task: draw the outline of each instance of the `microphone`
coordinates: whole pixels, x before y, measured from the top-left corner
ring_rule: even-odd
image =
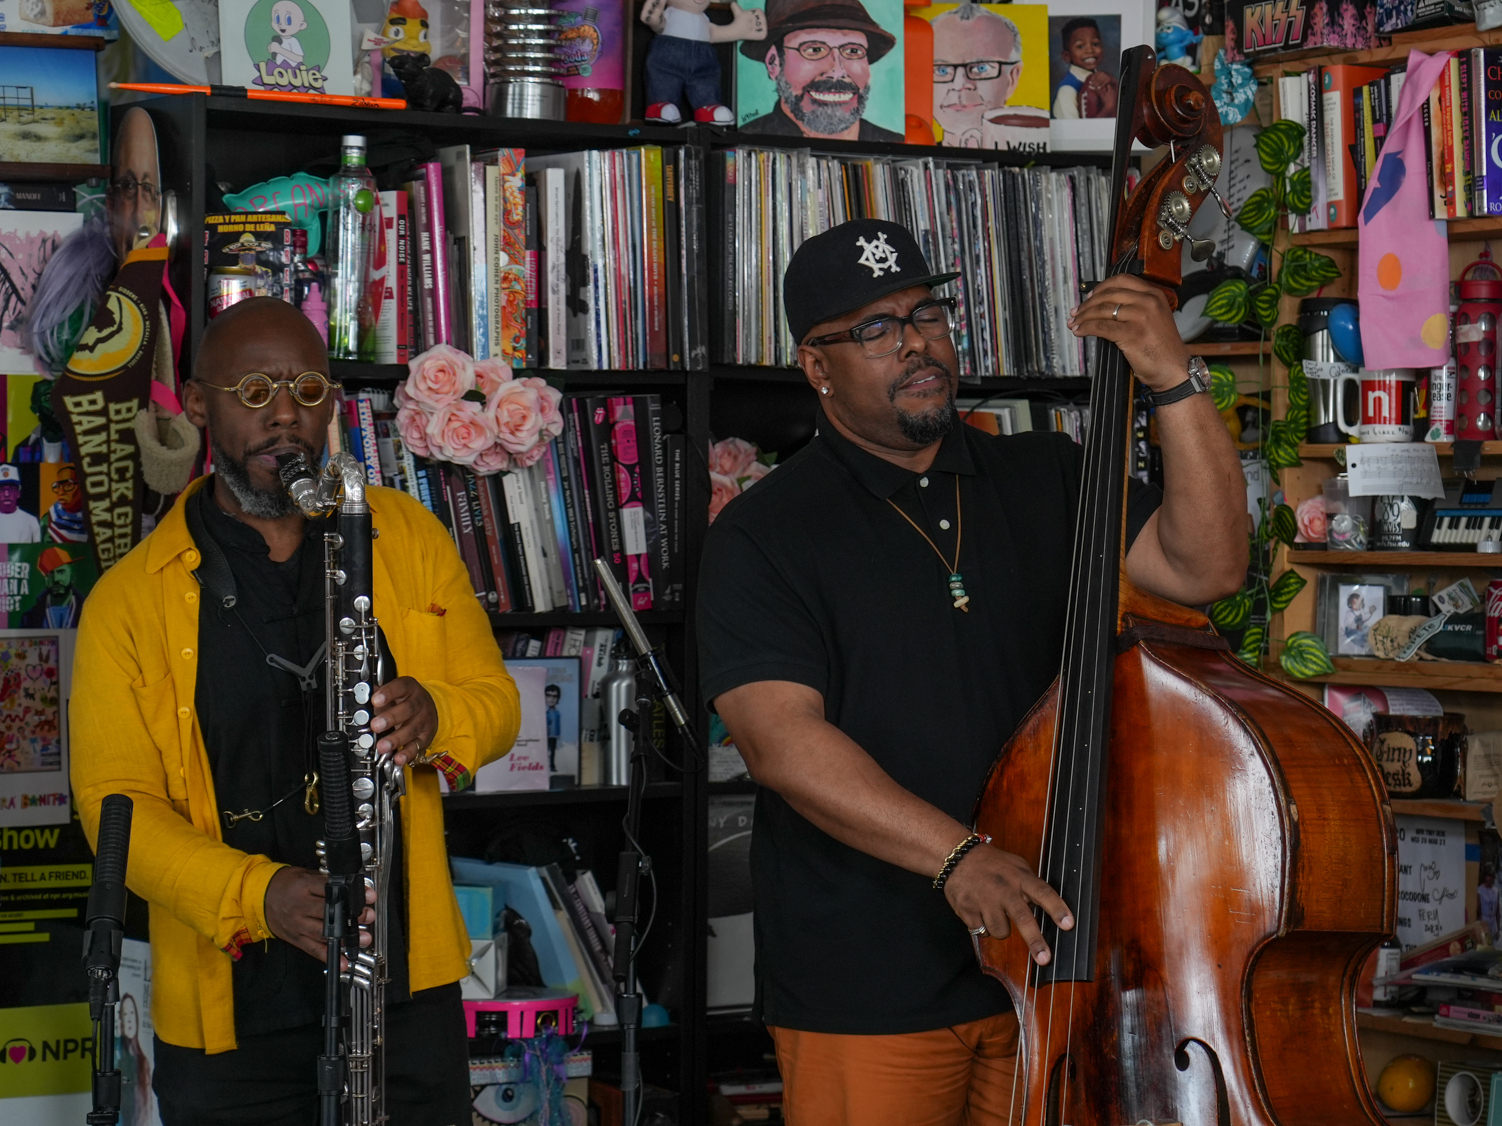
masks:
[[[612,609],[620,620],[627,638],[637,654],[639,667],[655,679],[658,690],[657,694],[669,716],[690,746],[697,746],[697,740],[686,712],[666,674],[656,649],[651,646],[625,595],[605,559],[597,557],[593,564]]]
[[[319,735],[318,741],[325,820],[324,844],[326,868],[330,876],[355,876],[361,872],[362,858],[354,817],[352,787],[348,756],[349,739],[338,731]]]
[[[118,970],[121,953],[126,901],[125,875],[127,866],[133,803],[128,796],[112,793],[103,799],[97,842],[94,880],[87,900],[84,966],[92,977],[101,972],[112,974]]]

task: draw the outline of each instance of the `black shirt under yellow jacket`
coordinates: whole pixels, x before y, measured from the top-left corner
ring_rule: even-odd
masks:
[[[806,447],[727,505],[708,532],[700,576],[698,622],[702,692],[706,701],[746,683],[775,680],[805,684],[823,694],[826,719],[860,745],[898,784],[967,825],[984,780],[1005,741],[1059,671],[1082,448],[1059,433],[1030,433],[1000,439],[963,424],[946,437],[929,471],[916,474],[872,455],[841,436],[820,412],[817,435]],[[938,1029],[1005,1012],[1011,1005],[1003,986],[979,970],[965,926],[927,876],[906,871],[832,839],[768,789],[758,795],[751,844],[758,1012],[768,1025],[836,1034],[895,1034]],[[1160,502],[1158,490],[1132,482],[1127,533],[1134,537]],[[948,568],[935,549],[954,565],[969,600],[967,613],[955,608]],[[932,546],[893,507],[894,503],[928,535]]]
[[[281,863],[227,844],[221,809],[240,810],[236,795],[218,795],[196,701],[200,659],[200,588],[192,573],[201,561],[183,512],[203,480],[194,482],[153,532],[100,579],[85,605],[76,648],[71,709],[71,781],[86,832],[93,842],[103,796],[122,792],[135,801],[127,885],[149,902],[153,968],[153,1018],[157,1035],[167,1043],[219,1053],[236,1047],[232,965],[247,944],[271,938],[264,914],[265,889]],[[374,608],[398,669],[423,684],[435,701],[440,722],[431,749],[440,754],[433,766],[409,767],[401,815],[411,989],[417,992],[464,978],[470,946],[452,888],[444,843],[438,771],[455,790],[469,786],[477,769],[510,749],[519,725],[519,697],[450,535],[417,501],[394,489],[370,488],[367,495],[379,535],[374,544]]]

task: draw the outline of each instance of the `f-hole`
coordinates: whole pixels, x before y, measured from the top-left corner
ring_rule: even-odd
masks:
[[[1175,1065],[1180,1072],[1189,1071],[1192,1062],[1187,1047],[1192,1044],[1197,1045],[1202,1049],[1210,1064],[1213,1074],[1216,1093],[1217,1117],[1217,1126],[1231,1126],[1231,1120],[1228,1094],[1221,1064],[1215,1051],[1202,1041],[1195,1038],[1189,1038],[1182,1042],[1175,1050]]]
[[[1073,1078],[1072,1062],[1068,1055],[1061,1055],[1056,1061],[1051,1071],[1047,1088],[1044,1112],[1044,1126],[1061,1126],[1061,1104],[1063,1084]]]

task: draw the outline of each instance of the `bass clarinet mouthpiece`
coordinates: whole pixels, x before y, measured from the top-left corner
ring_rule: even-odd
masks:
[[[294,452],[281,455],[277,460],[279,477],[290,496],[304,515],[311,517],[322,515],[322,509],[319,502],[317,477],[303,454]]]

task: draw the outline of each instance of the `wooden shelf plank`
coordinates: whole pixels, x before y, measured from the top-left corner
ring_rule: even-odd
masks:
[[[1188,346],[1195,352],[1205,357],[1270,355],[1272,350],[1272,342],[1270,338],[1259,341],[1205,341],[1191,342]]]
[[[1311,459],[1334,460],[1337,450],[1343,450],[1347,448],[1346,444],[1338,443],[1302,443],[1299,447],[1300,458]],[[1488,441],[1482,443],[1482,456],[1495,456],[1502,455],[1502,441]],[[1441,457],[1452,456],[1454,443],[1432,443]]]
[[[1427,1021],[1365,1010],[1357,1010],[1356,1019],[1358,1028],[1421,1038],[1494,1051],[1502,1051],[1502,1037],[1469,1032],[1462,1030],[1437,1027]]]
[[[1465,821],[1484,822],[1483,809],[1491,803],[1485,802],[1471,802],[1449,799],[1415,799],[1391,798],[1389,802],[1394,813],[1415,816],[1423,816],[1455,819]]]
[[[1441,690],[1502,693],[1502,666],[1478,662],[1415,661],[1405,662],[1367,658],[1332,657],[1336,671],[1332,674],[1305,678],[1305,682],[1412,687]]]
[[[1473,551],[1442,552],[1438,551],[1374,551],[1300,550],[1290,549],[1287,554],[1288,564],[1328,565],[1366,568],[1373,567],[1401,566],[1407,568],[1446,567],[1502,568],[1502,555],[1484,554]]]
[[[108,165],[16,162],[0,162],[0,182],[41,182],[52,181],[77,182],[95,178],[107,179],[111,173]],[[81,36],[58,38],[86,38]]]
[[[1442,50],[1457,50],[1502,44],[1502,28],[1478,33],[1473,23],[1441,27],[1420,32],[1403,33],[1392,36],[1390,45],[1355,51],[1333,52],[1324,47],[1291,52],[1254,65],[1254,73],[1260,78],[1274,77],[1286,73],[1302,72],[1316,65],[1348,64],[1378,66],[1405,62],[1411,49],[1417,48],[1430,53]]]
[[[1447,234],[1451,241],[1465,241],[1502,235],[1502,217],[1495,216],[1450,220],[1447,225]],[[1296,233],[1290,236],[1293,245],[1354,249],[1359,245],[1358,231],[1354,227],[1330,230]]]

